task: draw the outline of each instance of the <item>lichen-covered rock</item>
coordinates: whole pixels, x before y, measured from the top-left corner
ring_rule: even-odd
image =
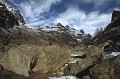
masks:
[[[69,62],[70,58],[70,56],[71,50],[65,47],[64,48],[62,47],[56,46],[58,45],[55,45],[51,46],[46,46],[42,48],[42,49],[45,54],[39,55],[39,56],[36,67],[33,69],[34,72],[39,70],[41,73],[52,72],[58,72],[60,67],[62,67],[65,63]]]
[[[22,45],[15,47],[11,48],[8,52],[5,53],[3,60],[1,64],[5,69],[9,70],[21,75],[28,76],[33,72],[35,72],[39,71],[40,73],[44,73],[51,72],[51,73],[59,70],[60,67],[65,63],[69,61],[70,55],[69,57],[70,53],[69,50],[58,46],[49,46],[43,47],[45,46],[29,45]],[[64,62],[63,60],[64,58]]]
[[[91,70],[91,73],[95,79],[119,79],[120,77],[120,56],[116,56],[118,57],[109,58],[111,59],[106,59],[101,62],[89,70]]]
[[[37,51],[38,48],[35,48],[35,45],[34,48],[32,46],[28,46],[22,45],[24,46],[19,46],[15,48],[11,48],[6,54],[5,52],[3,63],[2,61],[2,66],[6,69],[14,72],[21,75],[28,76],[29,76],[30,72],[31,72],[31,66],[34,65],[35,61],[36,62],[37,57],[40,52]]]

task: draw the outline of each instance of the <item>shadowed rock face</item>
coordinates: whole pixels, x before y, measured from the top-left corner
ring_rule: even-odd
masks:
[[[18,74],[12,73],[14,72],[3,70],[5,71],[0,71],[0,79],[29,79],[25,77]]]
[[[18,21],[19,22],[20,20],[21,23],[25,23],[25,22],[22,16],[19,11],[13,8],[9,5],[3,1],[0,1],[0,27],[5,28],[3,29],[7,29],[11,28],[15,25],[19,25]]]
[[[114,10],[112,14],[112,17],[110,25],[109,23],[105,30],[106,31],[112,29],[112,28],[120,26],[120,12],[115,10]]]
[[[0,16],[1,14],[0,19],[0,27],[5,28],[3,29],[8,29],[13,27],[14,25],[18,25],[18,22],[12,14],[13,13],[11,13],[7,10],[5,6],[2,6],[0,9]]]
[[[120,11],[118,11],[114,10],[112,14],[112,17],[111,22],[115,21],[116,19],[120,18]]]

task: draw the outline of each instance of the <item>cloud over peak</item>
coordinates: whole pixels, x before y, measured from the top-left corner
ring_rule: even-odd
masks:
[[[57,24],[58,23],[62,23],[64,25],[68,25],[77,29],[81,29],[85,30],[86,33],[90,33],[93,34],[96,28],[105,27],[110,22],[111,18],[112,11],[113,9],[117,9],[120,10],[120,0],[86,0],[5,0],[14,6],[18,9],[19,9],[25,20],[27,24],[28,24],[34,27],[45,26],[52,26]]]
[[[57,17],[56,17],[54,21],[56,21],[53,23],[58,23],[59,22],[63,24],[63,25],[67,25],[72,26],[77,29],[79,30],[82,29],[87,33],[93,34],[97,27],[100,28],[100,27],[104,27],[110,22],[111,18],[111,13],[107,13],[99,14],[99,12],[97,11],[91,12],[88,14],[87,14],[83,11],[76,8],[68,8],[65,12],[61,14]]]
[[[53,4],[56,4],[60,2],[60,0],[25,0],[27,1],[22,0],[18,0],[18,2],[15,0],[8,0],[8,2],[13,3],[15,7],[17,7],[20,11],[21,13],[24,17],[27,23],[30,23],[35,22],[41,19],[44,19],[44,16],[42,16],[43,14],[49,12],[50,9]]]

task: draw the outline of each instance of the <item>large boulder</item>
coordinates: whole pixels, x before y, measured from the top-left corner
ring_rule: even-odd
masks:
[[[107,59],[104,60],[89,70],[92,71],[90,72],[91,74],[94,78],[95,79],[119,79],[120,77],[120,56],[116,56],[118,57],[115,57]]]
[[[6,69],[14,72],[18,74],[24,75],[25,76],[29,76],[29,75],[31,71],[31,66],[34,65],[35,61],[36,63],[37,57],[40,52],[36,51],[37,50],[39,49],[37,48],[33,48],[32,46],[28,46],[22,45],[24,46],[15,47],[17,48],[12,48],[6,53],[5,54],[1,65]]]
[[[39,71],[40,73],[57,72],[61,66],[65,63],[69,61],[70,55],[69,57],[70,53],[69,50],[67,48],[63,48],[58,46],[47,46],[43,47],[45,46],[29,45],[19,45],[21,46],[14,47],[9,50],[5,53],[3,58],[1,62],[1,65],[6,69],[10,71],[12,71],[16,73],[21,75],[28,76],[32,74],[32,72],[36,72]],[[64,58],[64,62],[63,60]]]
[[[109,23],[105,30],[106,31],[112,29],[112,28],[120,26],[120,11],[118,11],[114,10],[112,14],[112,17],[110,25]]]

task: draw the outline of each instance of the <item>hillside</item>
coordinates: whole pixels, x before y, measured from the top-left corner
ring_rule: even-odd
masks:
[[[120,32],[120,11],[113,11],[112,16],[111,23],[107,25],[107,27],[98,35],[93,37],[89,34],[87,34],[81,29],[82,30],[77,30],[67,25],[65,25],[65,26],[60,23],[53,27],[49,26],[43,27],[39,27],[38,29],[30,28],[25,22],[22,16],[19,11],[13,8],[8,4],[2,0],[0,0],[0,79],[53,79],[58,79],[55,77],[59,77],[63,76],[61,79],[68,77],[84,79],[119,79],[120,77],[119,69],[120,65],[120,38],[119,40]]]

